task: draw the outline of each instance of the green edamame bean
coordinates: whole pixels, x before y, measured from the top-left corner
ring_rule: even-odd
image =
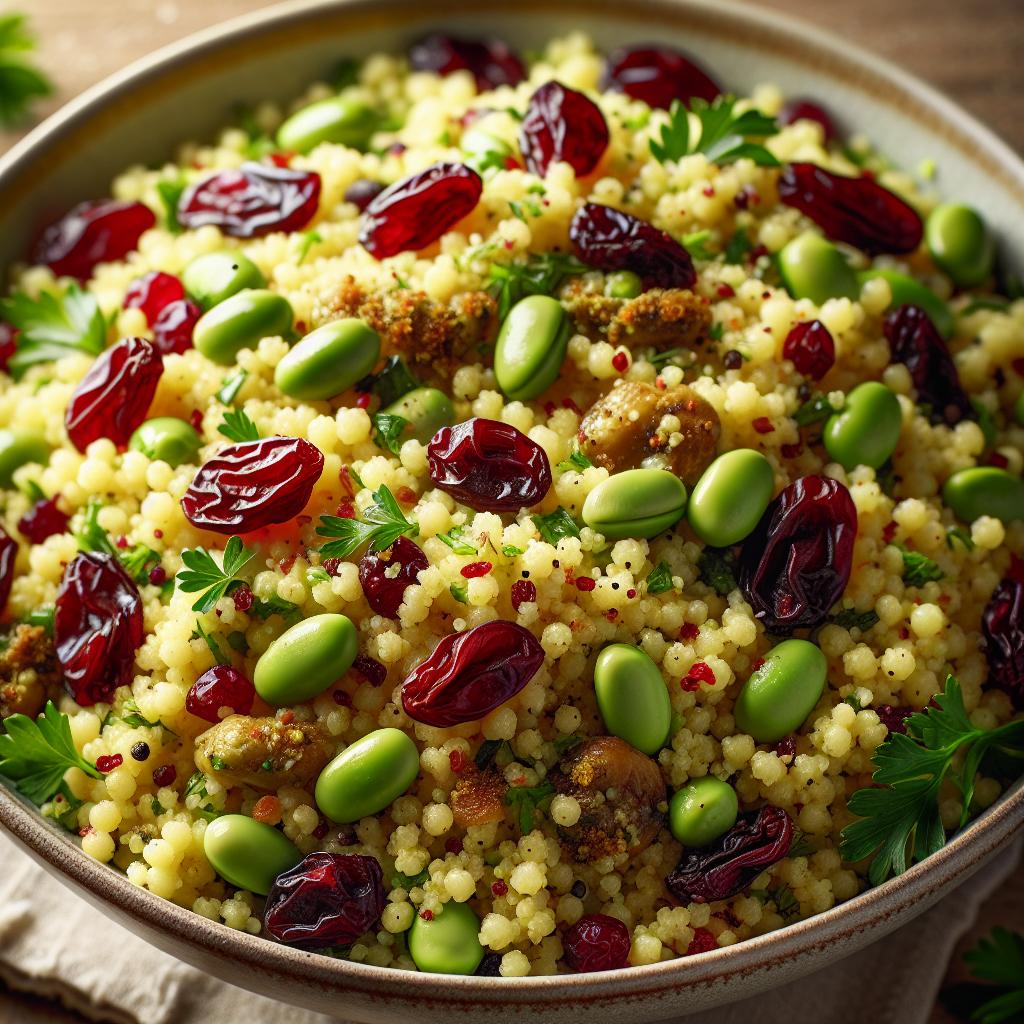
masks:
[[[46,464],[50,454],[50,448],[41,435],[34,432],[15,428],[2,428],[0,432],[0,487],[9,488],[13,485],[13,473],[21,466],[30,463]]]
[[[545,391],[556,379],[564,361],[570,330],[569,318],[561,305],[555,298],[544,295],[533,295],[520,300],[508,313],[501,327],[494,352],[494,372],[500,388],[510,399],[523,401],[531,399]]]
[[[837,247],[822,236],[809,230],[787,243],[778,254],[779,270],[786,288],[794,298],[807,298],[820,306],[828,299],[842,297],[854,299],[860,294],[855,273]]]
[[[949,477],[942,488],[942,499],[960,520],[970,523],[982,516],[991,516],[1006,522],[1024,518],[1024,480],[1000,468],[988,466],[981,466],[960,470]]]
[[[1015,402],[1014,409],[1014,417],[1018,425],[1024,426],[1024,391],[1022,391]]]
[[[365,102],[350,96],[336,96],[315,102],[298,110],[284,121],[277,132],[277,144],[283,150],[306,153],[322,143],[333,143],[364,151],[379,123],[378,114]]]
[[[735,824],[738,812],[738,800],[735,790],[727,783],[713,776],[706,776],[692,781],[674,794],[669,804],[669,821],[671,833],[681,843],[687,846],[702,847],[708,845],[725,833]]]
[[[383,409],[380,413],[400,416],[409,421],[406,431],[409,436],[425,444],[444,426],[449,426],[455,423],[455,412],[449,397],[437,388],[421,387],[408,392]]]
[[[239,351],[244,348],[255,348],[263,337],[288,336],[292,330],[293,314],[290,304],[283,296],[265,289],[245,289],[226,299],[204,314],[196,323],[193,336],[195,348],[213,362],[223,365],[233,365]]]
[[[816,645],[801,639],[789,639],[777,645],[766,656],[763,664],[747,680],[740,693],[733,710],[737,726],[741,731],[750,735],[758,742],[769,743],[777,741],[800,727],[817,704],[825,687],[827,664],[824,655]]]
[[[429,921],[417,914],[408,934],[408,950],[419,970],[428,973],[470,975],[476,971],[485,953],[478,939],[480,924],[479,917],[466,905],[449,900]]]
[[[651,538],[675,524],[685,512],[687,494],[685,486],[679,478],[667,470],[648,468],[638,468],[617,473],[605,480],[591,491],[584,503],[581,516],[586,524],[609,540],[628,538]]]
[[[302,854],[284,834],[271,826],[240,814],[226,814],[208,823],[204,837],[204,850],[207,858],[217,873],[232,885],[259,895],[267,895],[279,875],[297,865],[302,860]]]
[[[223,251],[205,254],[195,258],[184,269],[182,279],[186,292],[205,312],[244,289],[263,289],[266,284],[264,276],[250,259],[239,251]]]
[[[642,280],[636,273],[627,270],[614,272],[608,275],[605,280],[604,291],[606,296],[624,299],[630,299],[638,297],[643,292]]]
[[[902,413],[898,397],[881,383],[870,381],[858,385],[847,395],[843,409],[831,415],[825,425],[823,437],[824,445],[830,457],[849,471],[862,464],[877,469],[891,456],[898,443],[902,428]]]
[[[960,287],[966,288],[978,286],[989,277],[992,271],[995,253],[994,241],[979,213],[972,208],[962,204],[946,203],[938,206],[928,215],[925,227],[925,240],[934,261]]]
[[[904,305],[916,305],[925,311],[943,338],[950,338],[954,329],[954,319],[947,305],[927,287],[912,277],[894,270],[868,270],[858,273],[857,278],[861,285],[866,281],[877,278],[885,279],[889,284],[892,295],[892,299],[888,308],[894,309]]]
[[[306,400],[325,400],[341,394],[371,372],[380,355],[380,336],[359,318],[346,318],[325,324],[306,335],[279,362],[275,371],[275,384],[285,394],[294,398]]]
[[[257,662],[253,679],[255,689],[264,700],[275,706],[296,704],[316,697],[350,668],[357,654],[357,630],[349,618],[338,613],[322,613],[303,620],[290,627],[267,648]]]
[[[413,784],[419,772],[419,754],[414,742],[406,733],[394,728],[382,728],[363,736],[340,753],[323,769],[315,785],[316,804],[326,816],[337,823],[350,823],[375,814],[387,807]]]
[[[176,467],[184,463],[193,463],[203,442],[200,436],[189,423],[174,417],[158,417],[146,421],[137,428],[129,442],[129,449],[144,453],[150,460],[162,460],[172,467]]]
[[[774,484],[774,475],[770,464],[762,453],[749,449],[735,449],[716,458],[702,475],[691,493],[687,508],[687,518],[696,535],[707,544],[716,547],[728,547],[741,541],[753,531],[771,500]]]
[[[612,735],[624,740],[645,754],[654,755],[667,741],[671,725],[671,705],[664,679],[657,665],[643,650],[628,644],[616,643],[605,647],[598,656],[594,671],[594,685],[597,703],[607,730]]]

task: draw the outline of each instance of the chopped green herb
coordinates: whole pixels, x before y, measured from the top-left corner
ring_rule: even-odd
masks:
[[[250,614],[265,621],[274,614],[281,615],[287,623],[291,624],[301,619],[301,613],[298,605],[274,594],[270,599],[255,598],[250,609]]]
[[[982,296],[973,299],[961,312],[960,316],[965,317],[982,310],[993,310],[999,312],[1005,312],[1009,304],[1009,300],[1001,296]]]
[[[903,579],[907,586],[918,587],[924,586],[927,582],[941,580],[945,574],[935,561],[921,553],[910,550],[904,546],[898,544],[896,545],[903,554]]]
[[[701,581],[713,589],[721,596],[726,596],[737,588],[736,575],[736,556],[731,549],[704,547],[698,561]]]
[[[330,84],[338,91],[357,84],[361,65],[358,59],[350,57],[345,57],[340,59],[330,77]]]
[[[160,563],[161,557],[160,553],[146,545],[140,543],[130,548],[118,551],[118,557],[127,572],[139,584],[148,584],[150,570]]]
[[[212,755],[210,758],[211,767],[216,771],[221,771],[229,768],[228,762],[223,758],[218,755]]]
[[[550,252],[530,254],[525,263],[516,263],[505,265],[494,263],[489,268],[490,290],[498,302],[498,317],[503,320],[510,308],[525,296],[537,294],[553,295],[566,277],[581,274],[591,269],[570,254]]]
[[[509,200],[508,204],[513,215],[525,223],[528,223],[527,213],[536,218],[541,216],[543,212],[541,205],[537,202],[532,200],[528,200],[520,202]]]
[[[474,761],[477,768],[482,771],[490,765],[495,759],[502,746],[505,745],[506,741],[494,739],[496,740],[486,740],[482,743],[475,756]]]
[[[231,664],[230,658],[226,657],[220,647],[215,638],[204,629],[201,622],[197,621],[191,639],[203,639],[218,665],[226,666]]]
[[[178,588],[184,593],[202,593],[192,607],[193,612],[203,613],[212,610],[220,598],[243,585],[240,573],[254,556],[255,552],[245,548],[240,537],[232,536],[226,544],[222,558],[222,566],[218,565],[210,552],[201,547],[183,550],[181,558],[184,567],[176,577]]]
[[[825,421],[838,409],[831,404],[828,394],[816,394],[796,410],[792,417],[798,426],[802,427]]]
[[[710,339],[718,341],[723,337],[724,331],[724,324],[720,322],[713,322],[707,333]]]
[[[578,734],[574,733],[559,738],[552,743],[557,753],[562,754],[576,746],[583,741],[583,737]]]
[[[515,809],[521,833],[526,836],[533,830],[535,812],[542,804],[549,802],[555,791],[552,783],[546,781],[538,786],[532,787],[519,786],[510,788],[506,793],[504,799],[505,804]]]
[[[309,585],[313,585],[317,583],[329,582],[331,578],[329,573],[324,569],[320,567],[309,567],[306,571],[306,580]]]
[[[53,636],[54,627],[55,607],[52,605],[43,605],[38,608],[28,612],[20,619],[26,625],[42,627],[48,635]]]
[[[955,546],[955,543],[959,543],[963,546],[965,550],[970,551],[975,548],[975,543],[969,531],[961,527],[951,527],[947,530],[946,537],[947,546],[952,550]]]
[[[242,409],[232,409],[224,413],[224,419],[218,428],[218,432],[230,440],[239,443],[259,440],[261,436],[259,429]]]
[[[978,424],[983,434],[986,449],[993,447],[998,439],[998,426],[991,410],[983,402],[976,398],[971,398],[970,402],[975,413]]]
[[[584,470],[593,466],[592,461],[580,451],[574,448],[567,458],[558,463],[556,468],[561,472],[576,471]]]
[[[372,418],[374,429],[374,443],[394,454],[399,454],[401,445],[400,438],[409,422],[406,418],[399,415],[380,413],[375,413]]]
[[[458,584],[454,583],[449,586],[449,591],[454,600],[464,604],[468,602],[468,586],[464,584]]]
[[[857,628],[864,632],[872,628],[879,620],[879,616],[872,610],[859,613],[856,609],[850,608],[841,611],[830,617],[830,621],[834,624],[848,629]]]
[[[851,694],[844,698],[844,703],[852,707],[856,711],[860,711],[864,709],[864,706],[858,697],[854,694]]]
[[[964,961],[974,977],[994,984],[977,987],[986,998],[972,1013],[971,1020],[986,1024],[1000,1024],[1024,1021],[1024,935],[996,926],[989,936],[980,939],[978,945],[964,955]]]
[[[368,542],[370,553],[387,549],[402,535],[416,536],[419,531],[419,525],[406,519],[396,499],[386,486],[382,486],[373,492],[373,503],[363,514],[360,520],[327,515],[322,515],[316,532],[319,536],[334,538],[320,549],[324,557],[346,558]]]
[[[227,639],[228,645],[235,651],[244,655],[248,653],[249,647],[244,631],[234,630],[228,634]]]
[[[512,558],[521,555],[525,553],[525,549],[520,548],[513,545],[503,545],[502,549],[502,554],[506,557]]]
[[[296,265],[302,265],[306,259],[312,247],[324,241],[321,234],[313,228],[299,233],[297,237],[296,254]]]
[[[137,583],[144,584],[148,582],[149,569],[161,560],[159,553],[145,545],[139,544],[129,548],[118,548],[97,520],[103,506],[99,498],[91,497],[81,515],[80,524],[74,535],[81,550],[103,553],[116,557]]]
[[[671,570],[668,564],[664,561],[660,561],[647,577],[646,582],[646,589],[648,594],[656,594],[672,590],[674,586]]]
[[[535,515],[531,517],[542,538],[549,543],[555,545],[562,538],[580,536],[580,530],[574,519],[566,509],[560,506],[547,515]]]
[[[14,127],[24,118],[35,100],[50,95],[53,90],[51,82],[43,72],[30,61],[29,56],[36,46],[36,40],[26,27],[27,15],[12,12],[0,15],[0,123],[6,128]]]
[[[748,232],[744,226],[735,231],[728,241],[724,254],[724,259],[727,264],[742,264],[746,256],[753,248]]]
[[[754,109],[740,114],[735,113],[736,99],[732,95],[717,96],[711,104],[697,97],[691,101],[690,112],[677,100],[673,102],[669,112],[669,124],[662,127],[658,142],[652,139],[649,144],[652,155],[660,162],[677,161],[688,155],[699,152],[705,154],[709,161],[720,166],[746,157],[761,166],[778,166],[779,160],[762,145],[749,140],[771,136],[779,130],[775,120]],[[691,137],[689,113],[695,115],[700,125],[700,132],[696,139]]]
[[[206,784],[207,780],[203,772],[196,770],[190,777],[186,785],[183,796],[187,797],[194,794],[201,796],[207,796]]]
[[[463,555],[476,555],[478,552],[478,548],[460,539],[465,531],[465,526],[455,526],[448,534],[438,534],[437,538],[451,548],[456,554]]]
[[[707,242],[711,235],[711,231],[706,229],[683,236],[682,243],[683,247],[687,250],[693,259],[701,261],[711,261],[717,255],[707,247]]]
[[[248,371],[244,369],[239,369],[223,380],[221,388],[217,391],[215,396],[220,403],[225,406],[232,405],[248,376]]]
[[[362,379],[355,386],[356,390],[362,393],[373,393],[378,399],[382,407],[386,407],[410,391],[421,386],[421,382],[413,376],[400,356],[391,355],[381,370]]]
[[[181,197],[187,187],[187,183],[183,177],[168,179],[162,179],[157,182],[155,188],[164,207],[164,223],[167,230],[173,234],[179,234],[183,229],[178,218],[178,209]]]
[[[430,876],[428,870],[425,869],[415,876],[410,876],[395,870],[391,878],[391,888],[402,888],[408,891],[415,887],[420,887],[428,881]]]
[[[677,347],[650,354],[646,359],[652,366],[659,367],[684,357],[690,357],[694,354],[685,348]]]

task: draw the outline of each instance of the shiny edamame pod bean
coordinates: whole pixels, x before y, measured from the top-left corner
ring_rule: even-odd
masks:
[[[189,423],[174,417],[158,417],[146,421],[137,428],[130,438],[129,449],[143,453],[151,460],[161,460],[172,467],[194,462],[202,443],[200,436]]]
[[[42,436],[34,431],[23,430],[19,428],[1,428],[0,433],[0,486],[7,488],[12,486],[14,472],[23,465],[34,463],[45,465],[49,460],[50,448]]]
[[[669,804],[669,818],[670,830],[675,838],[686,846],[700,847],[707,846],[726,832],[736,823],[738,812],[738,800],[735,790],[727,783],[713,776],[706,776],[690,782],[674,794]]]
[[[393,728],[382,728],[363,736],[340,753],[323,769],[315,785],[316,804],[326,816],[337,823],[351,823],[380,812],[409,789],[419,773],[419,753],[413,740],[403,731]]]
[[[544,295],[533,295],[522,299],[511,308],[501,327],[494,352],[494,372],[499,386],[509,399],[522,401],[529,400],[541,394],[555,381],[564,362],[570,331],[569,319],[561,304],[554,298]]]
[[[825,425],[823,436],[824,445],[830,457],[849,471],[861,464],[878,470],[892,454],[898,444],[902,428],[902,413],[898,397],[881,383],[869,381],[857,386],[847,395],[843,409],[830,416]]]
[[[364,151],[379,123],[377,113],[364,101],[348,96],[341,95],[321,100],[299,109],[282,123],[277,133],[277,144],[281,149],[305,154],[322,143],[333,143]]]
[[[774,475],[770,464],[764,455],[752,449],[735,449],[716,458],[701,476],[691,493],[687,507],[687,519],[699,539],[714,547],[728,547],[744,539],[753,531],[770,502],[774,486]]]
[[[609,540],[628,538],[651,538],[675,524],[682,516],[686,508],[687,493],[685,486],[679,478],[667,470],[648,468],[639,468],[616,473],[595,487],[584,502],[582,517],[586,524]]]
[[[260,895],[267,895],[277,877],[300,862],[303,855],[284,834],[271,826],[240,814],[227,814],[216,818],[208,824],[204,836],[204,851],[209,862],[221,877],[238,888]]]
[[[594,671],[594,686],[598,706],[608,732],[648,755],[655,755],[667,741],[671,725],[671,705],[665,681],[659,668],[642,649],[628,644],[616,643],[605,647],[598,656]]]
[[[752,673],[742,688],[733,710],[738,730],[751,735],[757,742],[772,743],[797,730],[805,721],[820,699],[826,682],[827,662],[817,645],[801,639],[790,639],[782,642],[768,652],[761,667]]]
[[[408,934],[409,953],[419,970],[428,973],[470,975],[476,971],[485,953],[478,939],[480,924],[479,917],[466,905],[449,900],[429,921],[417,914]]]
[[[380,336],[360,318],[346,318],[322,325],[303,337],[279,362],[275,371],[275,384],[287,396],[303,400],[325,400],[341,394],[370,373],[380,357]]]
[[[455,421],[455,412],[449,397],[437,388],[421,387],[408,392],[380,411],[383,414],[400,416],[410,422],[406,429],[408,436],[414,438],[423,444],[427,444],[438,430],[445,426],[452,426]]]
[[[960,520],[970,523],[983,516],[989,516],[999,519],[1005,523],[1024,518],[1024,480],[1000,468],[989,466],[981,466],[960,470],[948,478],[942,489],[943,500]]]
[[[351,667],[358,652],[357,630],[349,618],[338,613],[322,613],[303,620],[290,627],[267,648],[257,662],[253,678],[255,689],[266,702],[277,707],[300,703],[319,695]]]
[[[235,362],[238,352],[244,348],[255,349],[263,337],[288,336],[292,331],[293,313],[290,304],[283,296],[265,289],[246,289],[224,300],[202,316],[195,325],[193,339],[195,348],[213,362],[223,365],[231,365]]]
[[[625,299],[637,298],[643,292],[642,280],[637,274],[631,271],[625,270],[611,273],[606,278],[604,288],[605,295],[609,297]]]
[[[253,262],[239,251],[221,251],[201,255],[192,260],[185,268],[182,275],[182,281],[187,293],[205,312],[244,289],[260,289],[265,287],[266,281],[263,275]]]
[[[904,305],[914,305],[925,311],[943,338],[949,339],[954,329],[954,319],[947,305],[925,285],[913,278],[897,271],[884,269],[873,269],[858,273],[857,277],[860,284],[873,279],[881,278],[889,282],[892,298],[888,308],[895,309]]]
[[[794,298],[808,298],[819,306],[831,298],[846,297],[854,300],[860,295],[856,274],[838,248],[822,236],[812,231],[807,231],[785,245],[778,255],[779,270],[786,288]]]
[[[979,213],[964,204],[946,203],[938,206],[929,214],[925,226],[925,241],[934,261],[961,288],[975,287],[983,283],[992,273],[995,254],[994,241]]]

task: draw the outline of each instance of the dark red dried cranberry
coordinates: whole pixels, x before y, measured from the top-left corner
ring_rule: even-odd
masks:
[[[162,787],[169,786],[175,782],[177,775],[175,766],[167,764],[157,767],[152,774],[152,779],[155,785]]]
[[[323,469],[324,458],[319,449],[304,439],[276,436],[265,439],[229,445],[201,467],[181,501],[186,517],[197,527],[225,534],[244,533],[291,520],[302,512]]]
[[[156,224],[156,216],[143,203],[104,199],[81,203],[60,219],[45,229],[34,248],[32,256],[34,262],[47,265],[57,274],[86,280],[98,263],[119,261],[136,248],[141,235]]]
[[[787,856],[792,841],[793,827],[789,814],[777,807],[766,805],[758,811],[741,814],[736,824],[709,847],[688,850],[666,880],[667,889],[682,903],[694,902],[704,903],[727,899],[738,894],[748,887],[763,870]]]
[[[190,714],[212,723],[218,723],[225,715],[220,713],[226,708],[231,712],[245,715],[251,711],[255,696],[254,685],[247,677],[235,668],[225,665],[216,665],[201,674],[189,690],[186,697],[186,709]]]
[[[178,220],[185,228],[194,229],[207,225],[215,225],[226,235],[242,238],[256,237],[279,231],[286,232],[296,231],[306,226],[316,214],[321,190],[321,177],[314,171],[297,170],[250,162],[237,169],[222,170],[189,187],[181,197],[178,207]]]
[[[402,705],[407,714],[416,721],[443,728],[479,719],[520,692],[543,664],[544,652],[538,640],[522,626],[505,620],[493,620],[463,632],[443,637],[431,655],[417,666],[402,684]]]
[[[579,919],[564,935],[563,942],[565,960],[569,967],[577,972],[584,973],[618,969],[626,966],[630,947],[629,929],[620,920],[604,914],[590,914]]]
[[[37,501],[19,520],[18,529],[32,544],[40,544],[48,538],[66,531],[70,517],[58,507],[56,498],[44,498]]]
[[[906,719],[915,713],[913,708],[886,704],[878,707],[875,710],[880,720],[886,727],[889,733],[906,733]]]
[[[17,342],[18,330],[8,323],[0,320],[0,370],[8,372],[9,362],[17,350]]]
[[[825,108],[816,102],[808,99],[798,98],[789,102],[783,107],[778,116],[779,123],[783,125],[790,125],[799,120],[809,120],[817,123],[822,127],[824,140],[827,144],[836,138],[838,134],[832,118]]]
[[[136,428],[145,420],[163,371],[162,356],[151,343],[142,338],[130,337],[121,340],[99,355],[72,395],[65,414],[65,424],[69,438],[80,452],[84,452],[89,444],[100,438],[110,439],[118,446],[126,446]]]
[[[383,183],[368,179],[358,179],[346,189],[343,200],[354,205],[360,212],[364,211],[371,201],[386,189]]]
[[[518,612],[520,607],[523,603],[531,603],[536,601],[537,597],[537,590],[535,584],[531,581],[523,579],[519,579],[514,582],[510,589],[510,597],[513,608]]]
[[[184,287],[178,278],[162,271],[152,271],[132,281],[127,289],[123,305],[125,309],[137,308],[142,310],[150,327],[154,324],[161,311],[170,303],[185,298]]]
[[[653,107],[668,109],[673,101],[678,99],[688,106],[693,98],[700,98],[710,103],[723,92],[707,73],[681,52],[666,46],[649,45],[621,48],[610,55],[601,88],[620,91]]]
[[[955,363],[944,341],[927,313],[918,306],[904,305],[888,313],[883,322],[883,330],[889,345],[892,360],[907,366],[920,401],[931,406],[931,417],[934,422],[943,421],[951,425],[975,415],[969,399],[961,385]]]
[[[799,627],[813,628],[824,622],[832,606],[840,599],[850,576],[857,528],[857,512],[846,486],[830,478],[810,474],[789,485],[774,499],[741,549],[739,584],[758,618],[770,632],[787,633]]]
[[[203,314],[199,306],[190,300],[182,299],[169,303],[161,312],[153,325],[153,345],[163,354],[180,354],[193,347],[193,336],[195,325]]]
[[[255,599],[252,590],[246,585],[242,585],[234,591],[232,597],[235,609],[242,612],[248,612],[251,608]]]
[[[66,568],[55,602],[54,637],[57,658],[68,690],[80,706],[91,706],[99,702],[109,702],[116,688],[131,682],[136,651],[144,639],[142,602],[136,585],[115,556],[104,553],[86,552],[76,556]]]
[[[873,256],[885,253],[911,253],[920,245],[924,226],[918,213],[903,200],[868,177],[848,177],[832,173],[811,163],[794,163],[784,167],[779,180],[779,196],[782,202],[799,210],[818,225],[830,239],[847,243]]]
[[[1024,709],[1024,562],[1015,558],[1009,574],[995,589],[982,615],[982,631],[985,641],[985,650],[991,681],[1008,694],[1017,710]]]
[[[702,927],[697,927],[694,931],[693,937],[687,948],[685,955],[689,956],[711,951],[718,948],[718,942],[714,934],[707,929]]]
[[[514,511],[537,504],[547,493],[552,483],[550,464],[544,449],[510,424],[482,418],[474,418],[454,426],[440,429],[426,447],[431,480],[437,486],[476,511]]]
[[[0,614],[6,608],[14,578],[14,568],[18,550],[18,543],[0,526]]]
[[[476,207],[482,192],[482,179],[475,171],[461,164],[441,162],[433,165],[388,187],[369,203],[362,217],[359,241],[375,258],[384,259],[405,251],[418,251],[433,243]]]
[[[769,748],[780,758],[785,757],[793,758],[796,754],[796,740],[795,736],[791,734],[779,740]]]
[[[647,222],[614,208],[593,203],[587,203],[575,213],[570,225],[569,234],[576,257],[590,266],[606,271],[630,270],[641,277],[645,289],[658,287],[692,289],[696,282],[696,274],[691,257],[685,248],[666,233]]]
[[[407,587],[417,582],[418,574],[429,567],[429,562],[417,544],[405,537],[399,537],[391,547],[384,551],[365,555],[359,562],[359,580],[369,605],[376,613],[392,618],[396,618]],[[397,574],[393,568],[398,563]]]
[[[501,954],[493,953],[489,953],[484,955],[477,969],[474,973],[476,976],[499,977],[501,963],[503,958]]]
[[[362,676],[367,683],[374,687],[382,686],[387,676],[387,668],[381,662],[363,653],[359,653],[353,662],[352,668]]]
[[[119,754],[99,756],[96,762],[96,767],[102,774],[106,774],[121,766],[123,762],[123,755]]]
[[[460,70],[468,70],[474,75],[478,91],[488,91],[502,85],[518,85],[526,76],[522,62],[502,41],[495,39],[475,40],[434,33],[416,41],[409,49],[409,62],[412,70],[433,72],[445,76]]]
[[[520,127],[519,142],[525,166],[532,173],[543,178],[552,162],[565,162],[572,166],[577,176],[585,176],[593,170],[608,147],[609,133],[604,117],[595,103],[582,93],[568,88],[552,80],[533,92]]]
[[[373,856],[315,852],[308,855],[295,867],[278,876],[267,897],[264,922],[267,931],[280,942],[305,949],[318,949],[351,943],[376,925],[386,904],[382,868]]]
[[[826,326],[819,319],[796,324],[788,333],[783,346],[783,357],[793,362],[797,372],[819,381],[832,367],[835,361],[835,347],[833,339]]]

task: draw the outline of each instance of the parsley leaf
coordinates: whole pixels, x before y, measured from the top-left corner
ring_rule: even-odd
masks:
[[[964,961],[976,978],[995,983],[996,988],[978,986],[980,993],[992,996],[974,1010],[971,1019],[986,1024],[999,1024],[1024,1019],[1024,935],[997,927],[975,947],[964,955]]]
[[[476,555],[478,552],[478,548],[461,540],[461,537],[465,530],[464,526],[456,526],[448,534],[438,534],[437,538],[451,548],[456,554],[463,555]]]
[[[373,503],[363,514],[362,519],[352,519],[322,514],[316,531],[318,535],[336,539],[324,544],[320,550],[324,557],[346,558],[368,542],[370,553],[387,549],[402,535],[416,536],[419,531],[419,525],[406,519],[392,492],[385,485],[372,492]]]
[[[709,249],[706,244],[711,235],[711,231],[707,229],[692,233],[683,237],[682,244],[694,260],[709,261],[714,259],[716,254]]]
[[[26,55],[35,48],[35,40],[25,27],[26,15],[18,13],[0,15],[0,123],[5,127],[12,127],[25,116],[34,100],[51,94],[53,90],[49,79],[26,59]]]
[[[474,761],[477,768],[482,771],[490,765],[495,759],[501,748],[507,741],[497,739],[492,740],[485,740],[479,748],[475,756]]]
[[[838,409],[831,404],[828,394],[818,394],[813,396],[793,413],[792,417],[798,426],[802,427],[825,421]]]
[[[516,263],[505,265],[495,263],[490,266],[489,272],[490,282],[489,289],[498,302],[498,317],[503,320],[510,308],[525,296],[539,294],[552,295],[566,277],[581,274],[591,269],[571,254],[555,252],[531,253],[525,263]]]
[[[54,632],[55,606],[51,604],[49,605],[43,605],[26,613],[20,621],[29,626],[37,626],[43,628],[48,635],[52,637]]]
[[[118,548],[112,541],[108,533],[99,523],[98,516],[103,507],[102,502],[94,496],[88,502],[81,514],[80,524],[74,535],[81,550],[108,554],[118,559],[132,578],[139,584],[148,583],[149,569],[160,561],[160,553],[141,543],[129,548]]]
[[[161,559],[160,553],[141,543],[129,548],[118,552],[119,559],[127,572],[138,583],[144,584],[149,582],[149,572]]]
[[[155,188],[160,199],[164,206],[164,219],[166,228],[173,234],[179,234],[183,229],[178,219],[178,209],[181,197],[187,187],[187,182],[183,177],[168,179],[162,179],[156,182]]]
[[[961,527],[951,527],[947,530],[946,537],[947,546],[952,550],[955,548],[955,543],[960,543],[966,551],[970,551],[974,549],[975,543],[969,531]]]
[[[372,416],[374,431],[374,443],[396,455],[400,453],[401,442],[400,438],[405,429],[409,424],[409,420],[399,415],[383,413],[377,413]]]
[[[842,610],[829,618],[832,623],[847,629],[857,628],[864,632],[872,628],[879,620],[879,616],[872,610],[860,612],[853,608]]]
[[[534,828],[534,813],[543,803],[548,802],[554,794],[554,787],[551,782],[545,781],[538,786],[532,787],[519,786],[510,788],[506,793],[504,799],[505,804],[515,809],[521,833],[527,836]]]
[[[909,549],[902,545],[895,545],[903,553],[903,579],[907,586],[920,587],[928,582],[941,580],[944,576],[944,572],[934,560],[920,553]]]
[[[281,615],[285,622],[291,624],[301,619],[301,613],[298,605],[275,594],[268,599],[255,598],[250,610],[251,615],[264,620],[275,614]]]
[[[724,261],[729,264],[742,264],[746,255],[754,248],[746,228],[742,227],[736,230],[728,241],[724,254]]]
[[[382,407],[386,407],[407,393],[421,386],[421,382],[413,376],[399,355],[391,355],[381,370],[362,379],[354,387],[359,393],[373,393],[379,400]]]
[[[566,509],[559,507],[547,515],[535,515],[531,517],[542,538],[550,544],[556,545],[559,540],[566,537],[580,537],[580,531],[574,519]]]
[[[259,430],[254,423],[242,409],[232,409],[224,413],[224,419],[218,428],[218,432],[230,440],[238,443],[259,440],[261,436]]]
[[[449,586],[449,591],[453,599],[463,604],[468,603],[468,585],[454,583]]]
[[[521,555],[525,553],[525,549],[520,548],[513,545],[502,545],[502,553],[505,557],[512,558]]]
[[[396,870],[392,876],[391,883],[391,888],[403,888],[408,891],[415,887],[423,885],[430,877],[427,869],[425,869],[415,876],[410,876]]]
[[[204,629],[201,623],[197,620],[195,629],[190,639],[202,639],[206,644],[214,658],[217,665],[224,666],[231,666],[231,660],[225,656],[215,638]]]
[[[592,461],[584,454],[577,449],[574,449],[567,458],[558,463],[556,468],[561,472],[576,471],[581,471],[594,465]]]
[[[723,95],[715,98],[711,104],[700,98],[693,98],[689,111],[679,100],[673,101],[669,114],[669,124],[662,127],[659,140],[651,140],[649,144],[652,155],[662,163],[672,160],[677,161],[692,153],[704,153],[709,161],[720,166],[742,158],[750,159],[760,166],[779,166],[779,160],[762,145],[749,140],[771,136],[779,130],[775,120],[756,110],[749,110],[739,114],[735,113],[736,97]],[[694,140],[690,130],[690,113],[696,116],[700,126],[700,134]]]
[[[698,561],[701,581],[713,589],[721,596],[726,596],[738,587],[735,575],[736,569],[736,556],[731,549],[704,547]]]
[[[671,570],[668,564],[664,561],[660,561],[647,577],[646,582],[647,584],[646,589],[648,594],[658,594],[673,589],[674,585]]]
[[[323,242],[323,238],[317,230],[311,229],[299,233],[297,237],[298,241],[296,248],[296,265],[302,265],[305,260],[308,256],[311,248],[315,245]]]
[[[225,406],[232,405],[248,376],[248,371],[244,369],[240,369],[223,379],[221,388],[217,391],[215,396],[220,403]]]
[[[222,566],[218,565],[211,553],[202,547],[184,550],[181,556],[184,567],[176,577],[178,588],[184,593],[202,593],[192,607],[193,612],[202,613],[212,610],[221,597],[242,585],[243,581],[239,575],[256,553],[245,548],[240,537],[232,536],[226,544],[222,558]]]

